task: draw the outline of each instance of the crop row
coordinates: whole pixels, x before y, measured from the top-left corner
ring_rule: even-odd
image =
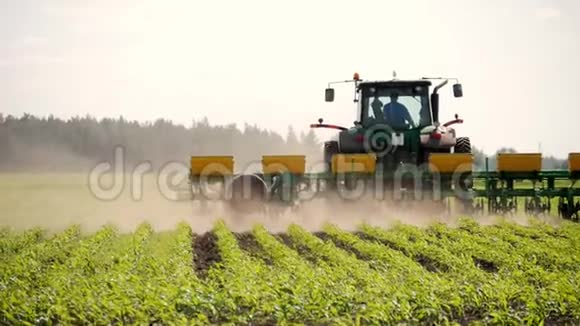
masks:
[[[483,226],[465,218],[455,227],[437,224],[422,228],[399,224],[389,230],[362,224],[356,232],[349,232],[328,224],[320,232],[312,233],[292,224],[284,234],[271,234],[260,224],[245,234],[232,233],[223,222],[216,223],[212,231],[202,235],[194,235],[188,225],[180,223],[174,231],[154,232],[149,224],[142,224],[131,234],[121,234],[112,226],[106,226],[92,235],[82,235],[77,225],[50,237],[38,229],[20,232],[1,229],[0,238],[0,324],[28,323],[32,324],[185,323],[203,324],[228,322],[265,324],[285,322],[368,323],[467,323],[477,320],[486,323],[578,323],[580,319],[580,245],[580,226],[566,222],[557,228],[534,221],[526,227],[505,222],[491,226]]]

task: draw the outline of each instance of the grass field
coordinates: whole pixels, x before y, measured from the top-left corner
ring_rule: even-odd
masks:
[[[303,322],[310,324],[392,324],[400,322],[414,324],[480,323],[489,324],[580,324],[580,225],[568,222],[546,224],[536,219],[525,219],[525,226],[506,220],[461,218],[448,225],[427,220],[415,226],[397,223],[385,225],[357,223],[358,227],[345,229],[344,224],[327,224],[315,230],[304,226],[304,220],[275,229],[265,223],[241,230],[214,218],[191,220],[191,203],[170,201],[160,198],[153,186],[155,180],[147,180],[142,201],[131,200],[127,190],[114,202],[99,201],[88,191],[86,179],[80,175],[27,175],[0,175],[0,225],[8,226],[0,229],[0,324],[114,324],[126,323],[149,324],[205,324],[209,323],[262,324]]]

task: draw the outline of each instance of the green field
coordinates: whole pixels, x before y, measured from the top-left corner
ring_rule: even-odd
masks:
[[[400,224],[388,230],[362,224],[356,232],[347,232],[331,225],[316,233],[311,233],[296,225],[291,225],[285,233],[272,234],[259,225],[248,233],[234,233],[218,221],[211,232],[195,236],[187,224],[181,224],[173,231],[154,232],[150,224],[142,224],[131,234],[120,233],[113,227],[107,226],[90,235],[82,235],[76,226],[46,238],[39,228],[21,232],[1,231],[0,243],[0,324],[29,323],[37,324],[184,323],[220,323],[224,322],[266,324],[292,322],[353,324],[409,322],[434,323],[455,322],[465,324],[474,322],[519,324],[558,323],[578,324],[580,317],[580,225],[565,222],[557,228],[539,223],[526,227],[505,222],[494,226],[482,226],[469,219],[462,219],[456,229],[438,223],[424,229]]]
[[[274,227],[263,221],[253,227],[240,228],[228,220],[192,218],[192,203],[168,201],[160,198],[151,179],[147,179],[142,201],[129,200],[128,189],[114,202],[103,202],[92,196],[82,175],[0,175],[0,227],[0,260],[0,324],[205,324],[209,323],[260,324],[286,323],[329,324],[449,324],[580,324],[580,225],[570,222],[546,223],[518,216],[519,225],[509,220],[483,218],[451,220],[445,225],[428,218],[415,226],[396,223],[382,223],[375,217],[372,225],[358,221],[355,228],[337,219],[321,228],[306,227],[308,221],[320,218],[314,214]]]

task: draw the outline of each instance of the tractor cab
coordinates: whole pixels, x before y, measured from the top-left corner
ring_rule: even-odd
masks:
[[[359,108],[359,122],[365,128],[369,128],[379,124],[383,124],[389,126],[392,130],[402,132],[413,129],[420,129],[433,124],[431,108],[429,98],[429,93],[430,81],[387,81],[385,82],[363,82],[359,83],[357,88]]]
[[[454,129],[448,126],[464,122],[457,117],[453,120],[443,124],[439,124],[439,96],[438,91],[451,80],[457,81],[453,86],[453,96],[462,97],[462,87],[455,78],[426,78],[414,80],[364,81],[355,73],[353,80],[330,82],[328,87],[325,91],[325,102],[334,102],[334,90],[331,85],[341,83],[354,83],[354,101],[357,105],[357,117],[353,127],[345,127],[324,123],[320,118],[318,124],[312,124],[311,128],[332,128],[340,130],[335,139],[325,142],[324,153],[325,161],[330,162],[332,156],[341,153],[349,154],[366,153],[376,154],[377,158],[382,161],[390,161],[393,166],[403,163],[422,164],[427,160],[429,154],[433,152],[450,153],[455,147],[455,152],[471,150],[466,148],[457,148],[458,140],[455,135]],[[432,81],[438,81],[437,85],[431,91]]]

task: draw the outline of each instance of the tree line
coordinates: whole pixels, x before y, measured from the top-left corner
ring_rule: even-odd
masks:
[[[185,126],[162,119],[151,122],[130,121],[122,117],[97,119],[90,116],[61,119],[53,116],[39,117],[26,113],[20,117],[0,114],[0,171],[80,171],[89,169],[99,162],[112,160],[114,148],[121,145],[124,150],[125,165],[135,165],[148,160],[156,169],[166,163],[175,161],[187,163],[188,158],[193,155],[233,155],[236,161],[236,166],[243,166],[259,160],[265,154],[280,155],[289,154],[306,155],[310,162],[319,161],[322,157],[322,147],[313,130],[298,135],[291,126],[284,137],[278,133],[247,124],[240,128],[237,124],[213,125],[205,118]],[[495,169],[495,155],[501,152],[516,152],[511,148],[500,148],[496,154],[488,155],[474,147],[475,169],[484,170],[487,157],[489,169]],[[567,167],[567,161],[551,157],[544,157],[544,169],[558,169]]]
[[[191,155],[233,155],[238,167],[261,159],[261,155],[300,154],[310,156],[320,155],[321,146],[313,131],[298,134],[290,126],[286,138],[275,132],[247,124],[240,128],[236,124],[222,125],[211,125],[206,118],[192,122],[190,126],[176,124],[168,120],[160,119],[153,122],[144,122],[130,121],[122,117],[97,119],[91,116],[62,119],[51,116],[41,118],[28,114],[18,117],[0,115],[0,170],[76,171],[89,169],[99,162],[112,160],[115,147],[120,146],[124,149],[124,161],[129,166],[148,161],[156,168],[173,161],[186,163]]]

